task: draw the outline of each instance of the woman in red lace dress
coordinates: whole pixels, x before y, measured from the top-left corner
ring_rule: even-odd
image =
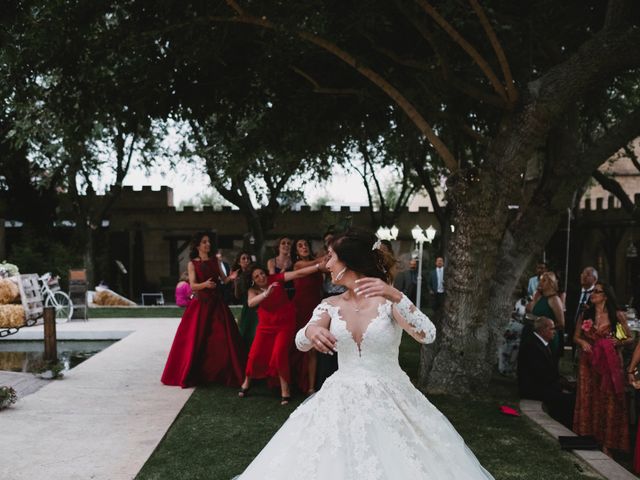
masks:
[[[323,298],[323,284],[324,278],[321,270],[310,275],[303,277],[294,280],[295,293],[293,300],[296,310],[296,331],[306,326],[312,315],[313,311]],[[295,373],[298,386],[302,392],[312,394],[315,390],[317,363],[317,355],[315,350],[302,352],[293,346],[291,354],[292,369]],[[293,257],[294,271],[318,263],[311,249],[309,241],[305,239],[299,239],[294,242]]]
[[[263,268],[255,266],[251,269],[251,277],[253,284],[248,293],[248,307],[258,307],[258,324],[247,362],[246,376],[239,392],[239,397],[247,397],[252,379],[269,377],[278,379],[281,391],[281,405],[287,405],[290,399],[290,389],[291,377],[289,359],[289,353],[296,332],[295,309],[293,302],[289,298],[285,290],[284,283],[317,272],[322,268],[319,262],[292,272],[282,272],[268,276]]]
[[[621,356],[618,348],[625,343],[616,338],[617,325],[621,325],[627,339],[631,338],[625,317],[617,310],[613,290],[599,281],[593,289],[590,300],[592,305],[584,313],[578,321],[574,336],[574,342],[581,350],[577,383],[577,393],[573,424],[573,431],[579,435],[593,435],[602,446],[605,453],[611,456],[611,450],[629,451],[629,422],[627,401],[624,390],[625,386]]]
[[[161,380],[163,384],[188,387],[204,383],[215,382],[230,386],[239,386],[243,379],[244,361],[242,342],[234,317],[223,300],[222,293],[217,286],[220,280],[225,283],[234,280],[237,272],[225,277],[219,265],[220,260],[210,257],[211,245],[209,236],[205,233],[197,233],[192,241],[191,260],[188,265],[189,282],[195,296],[186,308],[174,339]]]

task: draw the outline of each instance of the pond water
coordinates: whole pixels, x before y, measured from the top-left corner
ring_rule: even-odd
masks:
[[[40,372],[44,366],[43,356],[45,343],[41,340],[37,341],[6,341],[2,340],[0,344],[0,370],[19,372]],[[82,341],[74,340],[57,341],[58,359],[64,368],[63,372],[68,371],[92,356],[113,344],[117,340]]]

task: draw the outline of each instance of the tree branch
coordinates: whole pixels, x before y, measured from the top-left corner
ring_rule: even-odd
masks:
[[[629,144],[626,144],[623,148],[624,151],[626,156],[632,163],[636,169],[640,172],[640,163],[637,156],[632,148],[630,148]]]
[[[588,168],[595,169],[603,163],[620,149],[620,145],[626,145],[640,135],[640,108],[638,108],[615,125],[594,144],[587,146],[584,150],[581,156],[581,163]]]
[[[364,93],[356,89],[352,89],[346,88],[342,89],[322,87],[315,79],[301,69],[294,66],[289,67],[296,73],[301,76],[310,83],[313,87],[314,93],[335,95],[354,96],[362,96]]]
[[[632,2],[628,0],[609,0],[605,17],[604,25],[604,29],[609,30],[617,29],[624,25],[628,25],[631,17]]]
[[[493,70],[488,63],[482,56],[469,42],[465,40],[455,28],[441,16],[431,4],[425,0],[414,0],[452,39],[456,43],[463,49],[480,68],[492,85],[497,94],[509,105],[510,101],[504,86],[502,84]]]
[[[296,35],[312,44],[317,46],[335,56],[364,76],[380,89],[399,106],[433,146],[435,150],[441,157],[447,168],[452,172],[458,171],[458,164],[451,152],[434,131],[431,126],[414,106],[401,92],[382,76],[370,68],[365,66],[352,55],[341,49],[335,44],[310,32],[302,31],[297,31]],[[258,26],[272,30],[277,30],[276,25],[265,17],[259,18],[243,14],[230,18],[210,16],[210,21],[223,22],[234,22]],[[231,0],[227,0],[227,4],[236,4]]]
[[[624,190],[618,181],[604,174],[600,170],[595,170],[592,174],[593,178],[598,181],[603,188],[611,193],[621,201],[622,206],[626,211],[635,216],[636,206]]]
[[[478,101],[489,104],[501,109],[507,108],[507,103],[504,98],[498,95],[489,93],[450,74],[448,63],[439,46],[431,33],[417,18],[413,13],[408,11],[405,5],[401,2],[396,0],[396,4],[406,18],[416,29],[431,47],[438,58],[443,80],[455,88],[462,93]]]
[[[485,31],[495,52],[502,70],[505,80],[507,96],[509,100],[510,106],[514,106],[518,98],[518,93],[516,89],[511,71],[504,51],[498,39],[496,34],[489,21],[484,11],[477,0],[468,0],[479,18],[481,24]]]

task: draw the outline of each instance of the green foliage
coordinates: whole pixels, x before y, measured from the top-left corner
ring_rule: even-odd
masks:
[[[193,206],[199,208],[206,206],[211,206],[215,209],[219,209],[224,206],[230,206],[229,202],[222,197],[216,190],[205,192],[201,192],[191,199],[186,200],[182,200],[178,206],[180,208],[187,206]]]
[[[19,243],[13,245],[7,257],[8,261],[17,265],[21,273],[36,273],[41,275],[46,272],[50,272],[61,277],[61,282],[65,287],[69,269],[76,268],[82,264],[82,256],[78,248],[71,244],[29,234],[25,231]]]

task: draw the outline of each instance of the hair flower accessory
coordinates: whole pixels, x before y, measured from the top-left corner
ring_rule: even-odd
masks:
[[[379,239],[377,239],[376,242],[374,242],[372,246],[372,250],[375,250],[380,248],[381,246],[381,240]]]
[[[582,322],[582,324],[581,329],[586,332],[590,331],[593,326],[593,322],[591,319],[587,319]]]

